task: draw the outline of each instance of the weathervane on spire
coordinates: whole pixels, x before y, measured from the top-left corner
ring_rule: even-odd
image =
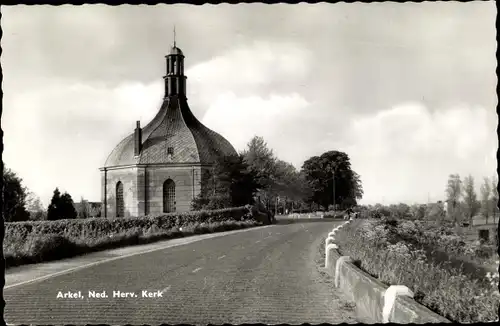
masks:
[[[175,24],[174,26],[174,31],[173,29],[174,37],[174,47],[176,47],[176,37]]]

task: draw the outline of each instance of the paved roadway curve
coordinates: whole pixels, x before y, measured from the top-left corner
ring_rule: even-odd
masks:
[[[323,254],[319,249],[320,243],[337,222],[320,220],[289,223],[281,221],[276,225],[261,227],[238,233],[202,240],[192,243],[115,260],[32,283],[6,288],[3,293],[6,302],[5,317],[6,323],[69,324],[101,323],[114,324],[158,324],[162,323],[219,324],[264,323],[268,324],[287,323],[293,324],[308,323],[357,323],[357,318],[323,272],[319,262]],[[83,299],[56,299],[58,291],[82,291]],[[163,291],[163,298],[142,298],[142,290]],[[113,298],[113,291],[134,292],[139,297],[129,298]],[[107,292],[108,298],[88,298],[88,291]]]

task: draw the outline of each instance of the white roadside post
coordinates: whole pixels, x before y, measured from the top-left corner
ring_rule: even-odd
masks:
[[[330,255],[330,251],[333,249],[337,249],[339,247],[336,244],[332,243],[330,244],[328,244],[325,249],[325,268],[328,268],[329,266],[328,264]]]
[[[325,247],[327,247],[330,243],[334,243],[335,239],[332,237],[328,237],[327,239],[326,237],[325,243]]]
[[[335,278],[334,283],[337,288],[339,287],[340,277],[340,267],[343,262],[350,262],[351,260],[352,259],[348,256],[342,256],[336,261],[335,274]]]
[[[382,315],[382,323],[389,323],[390,316],[394,307],[396,297],[401,296],[408,296],[413,298],[414,294],[408,287],[401,285],[392,285],[383,293],[384,299],[384,305]]]

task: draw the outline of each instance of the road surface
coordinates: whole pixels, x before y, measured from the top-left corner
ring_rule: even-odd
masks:
[[[12,324],[30,323],[45,324],[84,324],[88,323],[127,324],[187,324],[257,323],[273,324],[282,323],[298,324],[303,323],[355,323],[359,320],[341,295],[333,286],[330,279],[322,271],[319,262],[323,254],[318,248],[326,235],[338,222],[319,220],[292,220],[281,219],[278,224],[215,237],[173,247],[106,261],[67,273],[37,281],[13,286],[9,282],[15,275],[6,276],[7,286],[4,290],[6,322]]]

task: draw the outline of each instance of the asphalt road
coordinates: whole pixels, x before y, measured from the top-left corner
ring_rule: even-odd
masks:
[[[12,324],[28,323],[45,324],[83,324],[87,323],[134,324],[187,323],[191,324],[256,323],[276,324],[281,323],[299,324],[304,323],[356,323],[358,319],[326,274],[322,273],[320,245],[326,235],[338,222],[319,220],[279,220],[279,224],[203,240],[187,244],[114,260],[36,282],[11,287],[4,289],[5,306],[5,322]],[[63,294],[80,292],[82,296],[74,298],[56,298],[59,292]],[[107,295],[101,298],[89,298],[89,291]],[[113,297],[114,291],[129,293],[128,297]],[[156,297],[147,297],[156,292]]]

